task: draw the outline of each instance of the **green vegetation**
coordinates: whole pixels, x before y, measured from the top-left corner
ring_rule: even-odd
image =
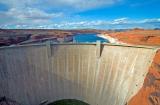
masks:
[[[47,104],[50,105],[90,105],[86,103],[78,100],[72,99],[64,99],[62,100],[57,101]]]

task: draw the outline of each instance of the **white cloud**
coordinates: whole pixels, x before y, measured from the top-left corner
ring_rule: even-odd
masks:
[[[11,28],[9,27],[16,28],[35,28],[50,29],[54,28],[59,29],[67,29],[84,28],[90,28],[107,29],[124,28],[133,28],[137,27],[148,28],[155,28],[160,27],[160,23],[159,18],[157,19],[150,19],[136,20],[138,21],[128,19],[126,18],[118,18],[120,19],[116,19],[109,21],[105,20],[89,21],[85,21],[69,22],[65,22],[55,23],[51,21],[45,20],[47,21],[43,20],[40,20],[32,21],[32,24],[28,24],[28,22],[23,22],[25,23],[19,22],[17,22],[9,24],[1,25],[0,28]],[[158,23],[155,23],[151,22],[151,20],[155,22],[156,21],[158,21]]]
[[[76,12],[83,11],[87,10],[101,7],[108,6],[118,3],[123,0],[0,0],[0,2],[8,7],[7,11],[0,12],[0,19],[1,17],[0,24],[2,26],[10,26],[14,25],[18,27],[20,27],[20,25],[26,27],[32,26],[36,26],[38,27],[40,25],[42,27],[41,25],[46,24],[53,24],[53,20],[56,18],[61,18],[61,21],[63,21],[63,17],[67,18],[68,20],[73,17],[67,12],[73,13]],[[92,21],[92,25],[96,26],[95,25],[104,23],[100,21],[96,22],[93,22]],[[79,22],[77,23],[73,23],[75,22],[71,23],[79,26],[84,24]],[[53,10],[49,12],[45,12],[48,10],[47,9],[51,9]],[[91,24],[91,23],[85,22],[85,24]],[[60,27],[60,25],[56,25],[59,27]],[[68,25],[71,26],[71,24]],[[52,26],[54,25],[49,25]]]
[[[154,18],[152,19],[145,19],[140,22],[142,23],[156,23],[160,22],[160,18]]]
[[[129,23],[128,18],[120,18],[113,20],[114,21],[110,24],[125,24]]]
[[[1,0],[0,3],[4,4],[11,8],[22,8],[31,7],[39,3],[38,1],[40,0]]]
[[[119,27],[147,27],[160,27],[160,18],[150,19],[136,20],[138,21],[127,19],[129,18],[124,17],[116,19],[110,21],[104,20],[92,20],[82,21],[80,20],[85,20],[80,17],[76,18],[80,21],[75,21],[77,19],[73,19],[77,16],[74,15],[75,12],[84,11],[101,7],[106,7],[112,5],[117,4],[125,0],[0,0],[0,3],[4,4],[8,7],[7,11],[0,11],[0,28],[107,28],[114,28],[118,26]],[[57,21],[59,18],[59,22],[55,22],[57,18]],[[70,16],[69,12],[70,13],[72,14]],[[50,10],[51,8],[51,11],[47,11]],[[72,19],[72,22],[68,22],[71,21]],[[59,12],[54,12],[57,11]],[[62,22],[65,21],[67,22]]]
[[[63,7],[74,8],[74,9],[82,11],[82,10],[86,10],[96,8],[107,6],[115,4],[120,2],[121,1],[123,0],[47,0],[47,4],[48,3],[56,7]]]
[[[12,8],[9,11],[5,12],[0,12],[0,17],[2,18],[2,22],[0,19],[0,24],[2,25],[6,24],[4,25],[16,25],[14,26],[18,25],[18,28],[21,24],[23,26],[28,25],[26,26],[30,25],[32,26],[44,24],[48,24],[52,22],[52,19],[59,18],[59,17],[63,17],[63,13],[47,13],[38,9],[34,8],[28,8],[21,10],[22,9]]]
[[[45,19],[49,19],[62,16],[62,13],[47,13],[38,9],[34,8],[28,8],[21,10],[20,10],[16,8],[13,8],[11,9],[7,12],[6,13],[7,15],[12,16],[19,19],[37,19],[35,20],[39,19],[43,19],[41,20]]]
[[[75,11],[73,10],[80,11],[91,9],[107,6],[113,5],[118,3],[124,0],[1,0],[0,3],[2,3],[10,7],[11,8],[24,8],[29,7],[33,8],[34,7],[41,8],[45,7],[46,8],[54,8],[64,10],[70,10]]]

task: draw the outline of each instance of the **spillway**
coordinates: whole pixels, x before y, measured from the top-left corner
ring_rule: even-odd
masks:
[[[156,51],[156,49],[151,47],[130,46],[118,45],[106,44],[94,43],[92,44],[49,44],[29,45],[8,47],[0,48],[0,97],[5,96],[13,99],[19,102],[23,105],[37,105],[44,100],[48,100],[49,102],[58,100],[63,99],[75,99],[83,101],[92,105],[127,105],[127,103],[139,90],[142,86],[146,75],[151,64]]]

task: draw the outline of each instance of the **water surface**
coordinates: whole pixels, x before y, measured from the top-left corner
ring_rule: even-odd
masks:
[[[98,36],[96,33],[84,34],[85,33],[81,34],[75,34],[73,37],[73,41],[76,42],[81,42],[79,43],[84,42],[96,42],[97,41],[110,43],[109,42],[108,40]]]

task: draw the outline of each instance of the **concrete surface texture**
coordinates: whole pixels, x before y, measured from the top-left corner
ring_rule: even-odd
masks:
[[[146,75],[150,66],[156,51],[154,48],[150,48],[129,46],[108,45],[104,44],[96,43],[98,44],[57,44],[49,45],[51,44],[43,45],[31,45],[18,47],[0,48],[0,97],[5,96],[13,99],[19,102],[23,105],[37,105],[44,100],[48,100],[49,102],[54,101],[61,99],[77,99],[88,103],[91,105],[126,105],[129,100],[137,93],[142,86]]]

